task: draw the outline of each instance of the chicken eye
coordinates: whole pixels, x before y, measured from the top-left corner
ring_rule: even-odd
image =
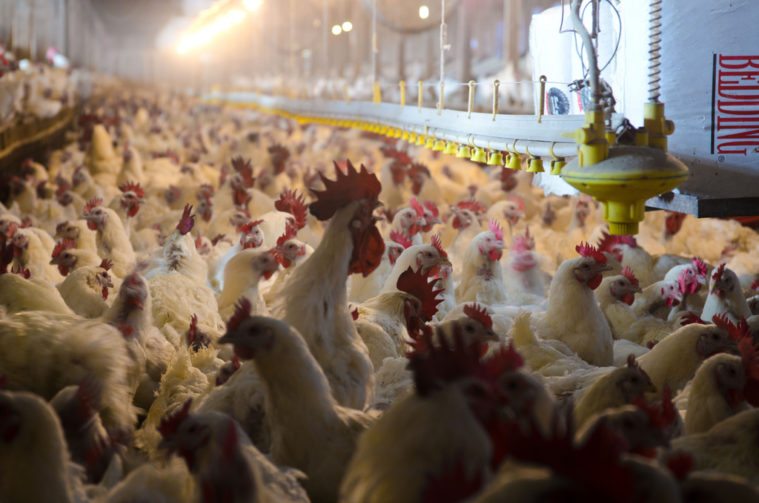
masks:
[[[721,335],[714,333],[711,334],[711,339],[715,341],[719,339]]]

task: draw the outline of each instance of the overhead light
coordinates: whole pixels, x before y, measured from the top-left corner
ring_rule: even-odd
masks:
[[[336,24],[332,26],[331,31],[333,35],[337,36],[341,34],[342,32],[342,27],[338,24]]]
[[[429,17],[430,11],[428,6],[426,5],[421,5],[418,10],[418,14],[421,19],[426,19]]]
[[[176,49],[179,54],[185,54],[195,49],[209,44],[215,37],[242,22],[246,17],[246,13],[243,9],[237,8],[233,8],[214,18],[207,23],[183,35]]]
[[[342,31],[346,32],[350,32],[352,30],[353,26],[351,22],[350,21],[346,21],[342,23]]]
[[[261,6],[263,2],[263,0],[242,0],[243,5],[248,11],[252,12],[258,10]]]

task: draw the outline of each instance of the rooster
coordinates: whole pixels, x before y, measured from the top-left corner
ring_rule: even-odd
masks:
[[[330,222],[321,242],[309,259],[294,271],[282,291],[283,302],[280,308],[284,320],[301,333],[314,356],[324,370],[336,399],[340,404],[361,409],[371,402],[372,386],[372,369],[367,349],[357,333],[347,305],[347,276],[354,273],[370,274],[380,263],[384,250],[384,243],[375,224],[372,213],[378,204],[377,198],[381,188],[379,181],[363,167],[358,171],[347,161],[346,173],[342,172],[335,162],[337,179],[332,181],[321,175],[325,190],[315,192],[317,199],[310,207],[310,211],[317,219]]]
[[[274,461],[303,471],[308,478],[302,483],[312,501],[336,502],[338,488],[346,467],[354,451],[359,435],[369,427],[372,421],[365,413],[340,406],[332,397],[328,380],[299,333],[282,321],[261,317],[248,315],[243,301],[228,325],[228,331],[218,342],[233,344],[236,355],[244,360],[253,359],[265,387],[266,411],[271,431],[271,456]],[[294,364],[287,367],[287,372],[282,372],[282,362],[290,358]]]

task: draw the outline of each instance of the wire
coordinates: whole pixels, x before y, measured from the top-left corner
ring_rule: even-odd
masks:
[[[564,0],[561,0],[562,15],[559,29],[559,33],[574,33],[574,44],[576,53],[580,60],[582,66],[583,80],[586,80],[588,72],[582,52],[584,48],[584,44],[581,40],[578,46],[578,34],[576,30],[572,29],[562,30],[564,15]],[[599,73],[604,71],[611,63],[615,58],[618,52],[622,36],[622,25],[621,16],[618,9],[614,6],[611,0],[605,0],[613,11],[617,19],[617,36],[613,52],[606,63],[600,68]],[[584,18],[587,7],[593,3],[589,2],[583,7],[580,18]]]

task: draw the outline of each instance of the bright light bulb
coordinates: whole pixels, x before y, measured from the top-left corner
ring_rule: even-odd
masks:
[[[352,30],[353,26],[351,22],[350,21],[346,21],[342,23],[342,31],[346,32],[350,32]]]
[[[263,2],[263,0],[242,0],[243,5],[248,11],[252,12],[258,10],[261,6]]]
[[[337,36],[341,34],[342,32],[342,27],[338,24],[334,24],[331,30],[331,31],[333,35]]]
[[[430,11],[428,6],[427,5],[423,5],[419,7],[418,14],[421,19],[426,19],[429,17]]]

